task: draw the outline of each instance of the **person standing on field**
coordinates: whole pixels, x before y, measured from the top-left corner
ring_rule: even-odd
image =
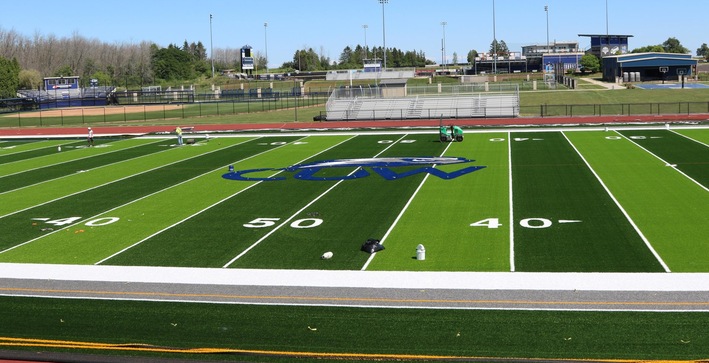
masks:
[[[182,130],[178,125],[175,130],[176,134],[177,134],[178,146],[179,146],[183,145],[182,134]]]
[[[88,134],[87,138],[88,146],[91,147],[94,145],[94,141],[93,137],[94,135],[93,131],[91,127],[89,127],[88,130]]]

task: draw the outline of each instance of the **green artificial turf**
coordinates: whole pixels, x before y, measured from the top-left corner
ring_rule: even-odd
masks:
[[[467,158],[475,162],[436,167],[449,173],[473,165],[486,167],[454,179],[443,179],[433,176],[428,177],[395,227],[387,237],[385,243],[386,250],[375,257],[368,266],[369,270],[457,271],[509,271],[509,174],[507,133],[466,133],[463,143],[450,143],[444,156]],[[499,219],[499,226],[474,226],[470,225],[493,218]],[[425,260],[416,260],[416,249],[421,243],[425,250]],[[435,140],[437,135],[429,135],[430,140]]]
[[[232,267],[254,267],[262,265],[274,256],[283,261],[277,264],[281,268],[334,269],[361,269],[371,254],[360,250],[363,244],[368,239],[381,240],[421,181],[424,175],[420,174],[389,180],[384,179],[371,167],[364,167],[365,177],[342,182],[314,203],[294,217],[294,220],[321,218],[322,224],[314,228],[296,228],[291,224],[279,229],[273,236],[234,263]],[[365,146],[357,153],[367,157],[409,157],[438,156],[443,152],[443,146],[430,135],[382,135],[375,138],[365,139]],[[336,168],[331,171],[340,176],[346,175],[350,171],[345,168]],[[408,167],[394,167],[386,169],[401,173],[414,169]],[[328,251],[333,253],[333,258],[329,260],[321,260],[319,256]],[[409,259],[412,254],[406,253],[402,255],[397,254],[398,258]],[[302,205],[310,200],[303,197]],[[382,143],[386,141],[397,141],[392,144]],[[347,154],[340,154],[340,159]]]
[[[666,130],[644,130],[640,132],[629,130],[624,130],[619,132],[661,159],[667,163],[671,164],[675,164],[678,169],[697,182],[707,188],[709,188],[709,147],[688,139],[677,134]]]
[[[219,140],[215,143],[177,149],[170,146],[175,144],[173,140],[162,140],[154,144],[158,152],[153,152],[120,162],[106,165],[82,173],[78,173],[59,179],[54,180],[50,183],[30,185],[22,189],[8,192],[1,196],[0,211],[0,216],[4,216],[74,195],[88,191],[104,185],[123,182],[126,178],[170,165],[200,154],[200,153],[229,147],[244,140],[240,138]]]
[[[125,148],[133,147],[158,142],[158,140],[138,139],[132,138],[130,139],[114,139],[109,143],[105,143],[99,146],[92,148],[81,147],[75,148],[64,148],[60,151],[54,150],[57,152],[40,157],[3,164],[0,168],[0,177],[13,174],[40,168],[45,168],[57,165],[61,165],[63,163],[75,161],[83,157],[91,157],[119,151]],[[61,140],[60,142],[66,142],[66,140]]]
[[[13,152],[6,154],[0,154],[0,165],[43,156],[53,154],[57,152],[57,147],[60,146],[64,149],[69,149],[82,146],[87,146],[86,141],[79,141],[81,142],[62,140],[55,141],[50,141],[38,143],[27,144],[27,146],[32,147],[21,151],[17,150],[13,150]]]
[[[335,181],[306,181],[293,179],[293,173],[284,173],[285,180],[264,182],[165,232],[155,236],[138,247],[108,262],[110,263],[129,264],[215,266],[221,267],[264,236],[335,184]],[[390,210],[386,203],[377,204],[370,193],[384,193],[384,189],[376,190],[366,181],[377,182],[374,176],[342,183],[333,193],[338,197],[326,198],[305,209],[266,240],[263,246],[259,246],[234,263],[232,267],[246,267],[261,266],[266,263],[275,268],[338,268],[359,269],[367,257],[359,250],[361,243],[373,233],[384,233],[387,223],[364,223],[357,220],[363,218],[381,218],[381,209],[374,213],[367,213],[366,208],[378,205]],[[373,156],[389,145],[378,143],[384,139],[393,139],[388,135],[375,136],[359,136],[313,157],[310,161]],[[260,161],[255,167],[268,168],[282,168],[297,160],[267,160]],[[324,223],[316,228],[293,228],[293,222],[311,218],[322,219]],[[345,176],[353,168],[334,168],[319,172],[319,176]],[[262,228],[245,226],[243,224],[262,225],[255,221],[260,218],[273,218],[272,225]],[[321,261],[318,257],[329,248],[339,256],[331,261]],[[228,181],[238,189],[240,181]],[[395,197],[407,193],[390,193]],[[166,246],[170,246],[170,253],[165,253]],[[345,188],[345,192],[339,192],[340,188]],[[350,190],[349,183],[356,189]]]
[[[709,194],[700,186],[635,144],[632,140],[653,135],[645,130],[639,130],[628,134],[637,138],[628,139],[615,132],[567,132],[569,139],[576,146],[620,203],[671,271],[680,272],[709,272],[709,245],[705,242],[709,232],[707,220],[709,213]],[[669,137],[655,140],[669,141]]]
[[[0,315],[0,337],[48,339],[65,341],[160,346],[178,348],[222,348],[290,352],[435,355],[460,357],[614,359],[673,359],[700,360],[709,356],[709,314],[696,312],[606,312],[462,310],[363,308],[241,305],[6,297],[0,297],[0,309],[13,313]],[[222,354],[201,359],[241,360],[258,359],[254,356]],[[127,354],[94,349],[71,351],[84,353]],[[165,354],[171,358],[186,358],[178,354]],[[31,348],[36,351],[50,348]],[[190,359],[201,358],[191,354]]]
[[[515,261],[516,271],[587,272],[655,272],[663,271],[662,267],[589,169],[561,132],[541,132],[537,133],[512,133],[512,160],[513,200],[515,221],[514,238]]]
[[[704,129],[673,129],[673,131],[690,139],[696,142],[702,143],[706,146],[709,145],[709,130],[702,128]]]
[[[68,227],[63,225],[55,226],[65,228],[48,231],[46,223],[31,224],[32,218],[65,218],[77,216],[85,220],[132,201],[220,167],[224,167],[235,160],[258,152],[263,149],[255,141],[251,141],[249,146],[239,145],[196,155],[198,148],[184,147],[172,151],[183,156],[185,160],[125,179],[118,183],[107,184],[89,191],[55,201],[4,217],[5,224],[0,224],[0,248],[7,248],[50,233],[71,233],[84,228],[80,227],[73,228],[73,223]],[[51,252],[25,255],[39,260],[56,259]],[[15,253],[21,253],[16,249],[0,256],[0,261]],[[295,139],[295,136],[273,139],[285,141]],[[82,255],[80,250],[67,251],[73,255]]]
[[[18,140],[7,139],[5,140],[0,139],[0,158],[9,155],[26,152],[27,151],[41,149],[39,148],[55,147],[67,142],[66,140],[57,140],[53,139],[41,140],[34,139]],[[1,164],[8,164],[4,160]]]
[[[0,193],[27,186],[78,173],[141,156],[154,152],[161,151],[165,148],[156,147],[155,140],[149,143],[144,140],[128,140],[124,145],[112,143],[100,144],[92,148],[84,148],[76,151],[82,152],[83,157],[77,159],[75,155],[69,156],[75,158],[61,163],[47,165],[28,162],[26,166],[27,170],[0,178]],[[67,150],[61,154],[71,154]]]
[[[234,243],[228,232],[229,227],[237,225],[233,213],[244,207],[240,206],[224,209],[214,206],[218,203],[228,203],[225,199],[232,198],[255,186],[255,182],[238,182],[221,178],[228,169],[220,168],[197,178],[113,211],[109,214],[119,216],[124,223],[118,223],[91,231],[92,235],[85,238],[105,241],[109,246],[103,250],[114,253],[139,241],[144,241],[121,254],[102,263],[109,264],[128,264],[221,267],[238,252],[232,250]],[[247,159],[237,160],[232,164],[236,170],[245,170],[262,167],[266,164],[275,165],[295,163],[349,138],[352,136],[331,136],[329,137],[306,137],[279,147],[262,146],[263,152]],[[202,227],[200,210],[214,220]],[[165,239],[153,234],[168,227],[173,227],[164,232],[172,237]],[[209,208],[220,210],[221,214],[210,214]],[[205,234],[205,228],[214,228],[211,234]],[[125,230],[125,225],[131,225],[130,231]]]

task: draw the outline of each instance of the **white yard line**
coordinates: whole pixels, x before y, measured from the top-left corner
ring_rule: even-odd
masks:
[[[617,133],[622,137],[629,141],[646,152],[659,160],[667,166],[673,169],[682,175],[689,180],[693,182],[706,191],[709,192],[709,188],[703,185],[677,168],[676,164],[671,164],[650,151],[633,140],[620,133]]]
[[[131,245],[99,261],[94,264],[97,265],[101,264],[110,259],[139,245],[153,237],[178,225],[183,223],[188,220],[241,193],[244,192],[261,183],[263,181],[259,181],[206,207],[199,211],[154,233]],[[191,181],[209,174],[219,169],[215,169],[194,177],[172,186],[156,192],[136,200],[140,200],[180,185]],[[288,143],[250,156],[240,160],[237,162],[240,162],[254,158],[286,146],[292,143]],[[134,201],[115,208],[116,209],[131,204]],[[297,141],[301,140],[306,137],[296,140]],[[275,175],[281,172],[279,172],[273,174]]]
[[[247,140],[243,142],[222,148],[206,153],[197,155],[184,159],[177,160],[173,162],[161,165],[144,171],[126,176],[109,182],[98,185],[57,198],[38,204],[3,215],[0,215],[0,219],[21,212],[40,206],[79,194],[88,191],[108,185],[139,175],[146,173],[171,165],[187,160],[231,147],[239,145],[249,141],[259,139],[257,138]],[[140,157],[122,161],[119,163],[125,162],[139,160],[137,159],[148,157],[172,150],[170,147],[164,151],[141,156]]]
[[[510,233],[509,242],[510,246],[509,249],[509,253],[510,271],[514,273],[516,268],[515,263],[515,256],[514,249],[515,245],[514,236],[514,224],[513,191],[512,159],[511,148],[511,134],[509,131],[507,134],[508,148],[508,190],[509,194],[508,198],[509,208],[509,235]]]
[[[392,224],[388,229],[380,241],[381,244],[383,244],[388,236],[398,223],[400,219],[404,214],[408,208],[411,203],[430,175],[427,173],[422,180],[405,205],[399,213]],[[366,270],[368,266],[374,258],[378,252],[375,252],[370,255],[365,263],[361,269],[362,271]],[[452,143],[451,141],[439,156],[443,156],[446,152]],[[437,166],[434,163],[432,166],[433,167]]]
[[[265,235],[243,251],[222,267],[226,268],[228,267],[274,233],[282,227],[290,222],[294,218],[303,211],[341,184],[345,179],[341,179],[332,186],[315,198],[308,203],[307,204],[270,231]],[[407,133],[400,138],[385,148],[380,152],[373,157],[377,157],[396,144],[402,139],[408,135]],[[357,167],[350,173],[347,175],[349,176],[356,172],[361,167]]]
[[[695,139],[683,134],[677,132],[677,131],[673,129],[669,131],[681,137],[682,137],[700,144],[706,147],[709,147],[709,145],[701,141]]]
[[[115,150],[109,152],[96,155],[91,155],[75,159],[65,161],[53,164],[42,166],[42,168],[54,167],[55,166],[84,159],[105,155],[130,149],[147,145],[151,144],[148,143]],[[23,189],[42,184],[58,180],[76,175],[75,173],[70,174],[32,184],[22,186],[22,187],[10,190],[4,192],[0,192],[0,195],[7,193],[18,191]],[[132,158],[100,166],[88,170],[98,170],[106,167],[110,167],[123,162],[131,160],[137,158]],[[23,173],[32,170],[26,170],[0,176],[0,180],[5,177]],[[152,153],[150,154],[144,156],[146,156],[158,153]]]
[[[635,230],[639,236],[644,242],[647,247],[655,257],[656,259],[661,265],[666,272],[671,272],[669,268],[658,253],[654,249],[649,241],[643,233],[613,194],[608,188],[600,177],[595,171],[576,147],[568,138],[564,132],[561,132],[564,137],[576,152],[596,178],[600,184],[608,194]]]
[[[53,234],[70,228],[107,213],[117,209],[131,204],[161,192],[167,190],[195,179],[203,175],[213,172],[213,170],[171,186],[149,194],[119,206],[109,209],[91,217],[83,218],[79,221],[75,223],[62,228],[60,228],[41,236],[24,242],[1,251],[0,254],[1,254]],[[74,195],[106,185],[114,183],[134,176],[139,175],[177,163],[187,160],[219,151],[225,149],[224,148],[197,155],[189,158],[183,159],[132,175],[107,183],[81,191],[67,195],[63,197],[20,210],[0,217],[1,218],[26,210],[39,206]],[[239,143],[229,147],[237,146],[243,143]],[[243,142],[248,142],[248,140]]]

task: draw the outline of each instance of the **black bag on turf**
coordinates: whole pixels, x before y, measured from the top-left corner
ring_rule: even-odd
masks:
[[[362,245],[361,250],[370,253],[370,254],[376,252],[380,251],[384,249],[384,247],[380,242],[380,240],[370,238]]]

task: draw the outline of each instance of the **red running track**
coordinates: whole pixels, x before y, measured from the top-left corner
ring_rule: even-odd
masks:
[[[93,126],[95,135],[106,134],[146,134],[160,132],[173,132],[176,126],[184,128],[194,126],[193,132],[204,132],[287,129],[297,130],[304,129],[379,128],[414,127],[439,127],[439,119],[425,119],[423,120],[391,120],[369,121],[340,121],[302,122],[255,124],[232,124],[192,125],[183,123],[171,125],[141,126]],[[473,126],[493,126],[558,125],[577,125],[582,124],[589,125],[672,122],[689,121],[709,121],[709,114],[701,114],[677,115],[602,116],[562,117],[548,117],[544,118],[532,117],[506,118],[444,119],[444,125]],[[82,135],[86,133],[86,126],[80,127],[48,127],[0,128],[0,137],[11,136]]]

